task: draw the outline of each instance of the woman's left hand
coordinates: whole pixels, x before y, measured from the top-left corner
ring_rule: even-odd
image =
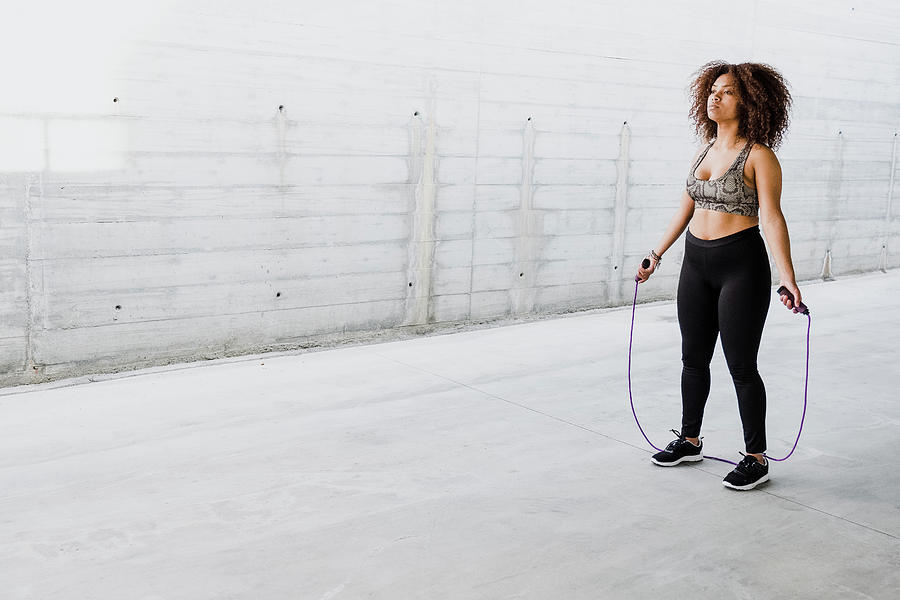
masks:
[[[783,293],[780,297],[781,302],[788,308],[793,310],[794,313],[800,312],[797,307],[802,303],[802,296],[798,287],[795,281],[781,281],[779,286],[784,286],[793,296],[794,302],[791,301],[790,297]]]

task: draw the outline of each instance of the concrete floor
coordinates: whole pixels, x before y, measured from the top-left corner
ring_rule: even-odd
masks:
[[[896,464],[900,410],[896,388],[900,341],[900,271],[801,286],[812,312],[812,361],[806,429],[794,458],[771,467],[772,482],[753,492],[731,492],[720,484],[730,466],[712,461],[669,469],[654,467],[628,407],[625,377],[629,308],[472,332],[290,356],[272,356],[171,370],[66,387],[6,390],[0,398],[0,586],[2,598],[121,599],[586,599],[619,598],[811,599],[900,598],[900,472]],[[635,336],[635,401],[648,433],[658,446],[679,423],[679,338],[673,303],[639,306]],[[773,303],[759,361],[769,394],[769,452],[777,457],[790,450],[802,410],[805,320]],[[742,446],[734,391],[718,350],[704,432],[707,453],[737,459]]]

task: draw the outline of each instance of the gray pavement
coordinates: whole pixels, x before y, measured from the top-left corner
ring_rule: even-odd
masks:
[[[900,411],[896,390],[900,337],[900,271],[800,286],[812,311],[812,355],[806,428],[794,457],[771,468],[771,482],[753,492],[734,492],[720,485],[730,466],[713,461],[666,469],[653,466],[628,406],[625,373],[630,308],[587,313],[505,327],[296,355],[268,356],[145,373],[82,385],[6,390],[0,398],[0,594],[4,598],[121,599],[583,599],[614,598],[819,599],[900,599],[900,470],[896,465]],[[673,303],[638,306],[633,379],[637,410],[652,440],[664,445],[679,422],[679,338]],[[772,304],[759,365],[769,391],[769,454],[781,457],[792,445],[802,410],[806,319]],[[734,392],[721,353],[717,350],[704,432],[707,453],[737,460],[743,445]]]

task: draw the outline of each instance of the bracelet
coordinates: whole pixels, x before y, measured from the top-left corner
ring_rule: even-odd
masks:
[[[649,252],[651,257],[659,264],[661,264],[661,256],[656,254],[656,253],[652,248]]]

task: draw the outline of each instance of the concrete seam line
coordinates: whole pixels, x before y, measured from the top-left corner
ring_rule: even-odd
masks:
[[[380,353],[375,353],[377,356],[404,366],[408,367],[444,380],[486,396],[499,400],[503,402],[552,419],[588,432],[642,451],[646,452],[645,449],[620,439],[608,435],[601,432],[565,419],[504,398],[478,388],[417,366],[386,356]]]

